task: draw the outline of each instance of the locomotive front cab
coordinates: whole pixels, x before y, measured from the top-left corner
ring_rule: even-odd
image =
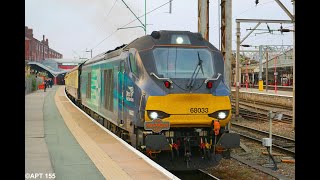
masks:
[[[145,121],[151,121],[154,119],[159,118],[170,122],[170,127],[211,127],[214,120],[218,120],[223,128],[231,120],[231,106],[229,96],[230,91],[224,83],[223,78],[223,62],[221,53],[204,46],[194,46],[190,44],[155,46],[152,51],[154,59],[155,71],[149,72],[156,84],[166,92],[166,95],[156,96],[149,96],[146,104]],[[178,36],[176,39],[184,39]]]
[[[145,98],[139,98],[139,109],[144,111],[143,119],[145,124],[137,130],[137,147],[144,148],[149,155],[156,154],[160,157],[156,161],[165,167],[171,169],[176,169],[185,159],[188,164],[191,157],[199,157],[197,160],[193,159],[194,164],[209,165],[202,162],[205,153],[208,157],[215,152],[214,148],[216,143],[223,144],[221,139],[226,139],[228,144],[226,148],[239,144],[239,137],[225,136],[227,138],[222,138],[225,129],[231,118],[231,114],[230,91],[224,82],[224,64],[222,54],[212,45],[201,37],[198,33],[184,32],[167,32],[152,33],[152,44],[149,48],[139,49],[139,56],[145,71],[144,75],[139,82],[145,94]],[[159,153],[162,151],[172,153],[170,164],[163,160],[168,156]],[[214,162],[209,158],[208,163]],[[194,165],[194,169],[200,166]],[[147,37],[141,41],[145,40],[151,37]]]

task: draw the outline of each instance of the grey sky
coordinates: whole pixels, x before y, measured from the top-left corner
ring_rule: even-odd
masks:
[[[44,34],[49,40],[49,46],[53,49],[63,54],[65,58],[69,58],[90,57],[90,53],[84,51],[93,49],[93,56],[108,50],[113,49],[117,46],[127,43],[145,34],[142,28],[136,28],[117,30],[117,28],[121,27],[135,19],[135,18],[122,2],[121,0],[25,0],[25,25],[33,29],[34,37],[41,41]],[[197,4],[198,0],[173,0],[172,5],[172,13],[168,14],[169,8],[169,3],[147,15],[147,35],[156,30],[185,30],[193,32],[197,32]],[[274,0],[260,0],[260,2],[256,7],[255,0],[233,0],[232,20],[233,42],[232,46],[235,50],[236,30],[235,19],[239,18],[248,19],[272,19],[289,20],[289,18]],[[292,45],[293,39],[292,32],[281,34],[277,30],[272,34],[267,33],[254,35],[263,31],[256,31],[242,43],[253,45]],[[209,41],[219,48],[219,45],[218,0],[210,0],[209,33]],[[138,17],[144,14],[144,0],[124,0],[135,13]],[[149,0],[147,3],[147,12],[157,8],[170,0]],[[244,37],[248,32],[246,29],[255,27],[254,23],[241,24],[241,37]],[[280,0],[288,9],[292,13],[293,8],[291,0]],[[269,24],[270,29],[280,29],[280,24]],[[141,25],[137,20],[126,27]],[[292,24],[283,24],[282,27],[292,29]],[[266,24],[262,24],[258,27],[262,29],[267,29]],[[144,23],[144,17],[140,20]]]

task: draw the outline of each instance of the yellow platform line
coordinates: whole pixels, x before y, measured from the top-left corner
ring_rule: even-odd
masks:
[[[80,145],[90,158],[104,177],[107,179],[133,179],[129,175],[104,152],[87,134],[86,132],[81,129],[76,121],[77,116],[73,117],[67,110],[69,108],[66,108],[67,104],[64,98],[58,98],[64,95],[64,86],[58,89],[55,95],[55,102],[57,107],[67,126]]]

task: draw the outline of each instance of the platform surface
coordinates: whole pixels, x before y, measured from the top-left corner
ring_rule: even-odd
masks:
[[[25,179],[29,179],[33,177],[37,174],[42,176],[38,176],[36,179],[97,179],[105,179],[88,156],[83,150],[65,124],[57,109],[53,98],[58,87],[53,85],[53,88],[47,88],[46,92],[39,90],[25,96],[25,166]]]
[[[94,180],[101,179],[179,179],[162,168],[157,168],[157,166],[151,165],[144,158],[140,156],[108,133],[95,123],[68,100],[64,92],[64,86],[54,86],[51,88],[47,88],[45,92],[41,90],[36,91],[25,96],[25,179],[29,179],[37,175],[43,174],[36,179],[64,179],[73,180],[90,179]]]
[[[90,158],[97,168],[106,179],[135,179],[139,180],[162,179],[179,179],[172,175],[172,176],[166,174],[160,169],[160,170],[151,165],[145,160],[104,130],[83,113],[69,101],[65,95],[64,86],[60,86],[54,98],[58,110],[63,118],[65,123],[77,141]]]
[[[241,87],[239,90],[239,92],[257,93],[264,94],[274,95],[285,96],[291,96],[291,97],[293,96],[293,92],[291,91],[278,91],[280,90],[275,91],[274,88],[269,88],[266,92],[265,88],[263,91],[259,91],[259,89],[253,88],[245,88]],[[231,88],[232,91],[236,91],[236,88],[234,87]]]

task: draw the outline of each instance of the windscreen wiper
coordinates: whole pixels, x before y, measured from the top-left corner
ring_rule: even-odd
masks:
[[[201,70],[203,75],[204,75],[202,64],[203,60],[200,59],[199,51],[198,53],[197,51],[198,57],[198,63],[190,79],[189,80],[187,87],[188,87],[190,91],[193,86],[196,78],[200,70]]]

